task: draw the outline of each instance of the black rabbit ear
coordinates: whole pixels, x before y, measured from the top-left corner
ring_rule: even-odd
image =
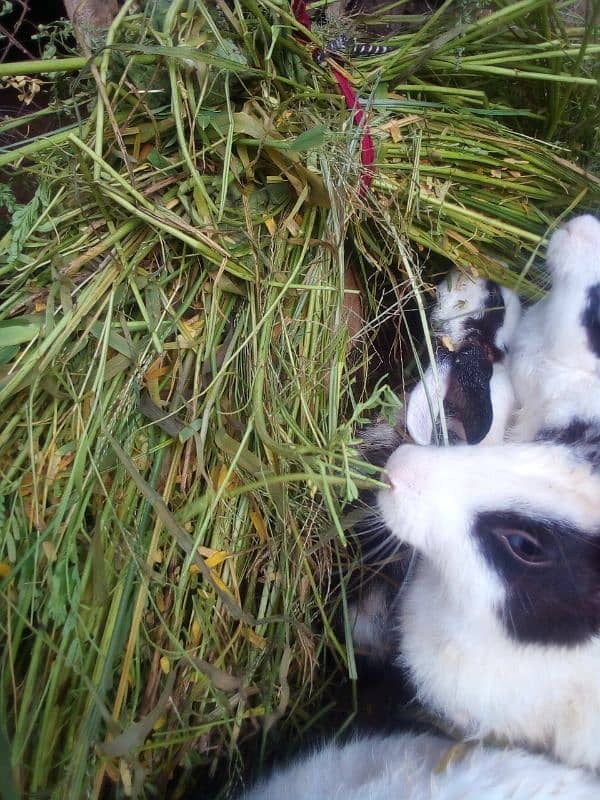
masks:
[[[465,441],[469,444],[476,444],[483,440],[490,430],[493,420],[493,411],[490,385],[493,373],[493,367],[488,350],[477,343],[470,343],[454,354],[444,349],[441,359],[436,360],[436,372],[430,366],[411,394],[408,403],[406,421],[408,433],[417,444],[426,445],[431,443],[435,425],[443,410],[446,417],[448,430],[457,439]]]
[[[493,411],[490,385],[493,372],[493,365],[485,348],[478,344],[473,343],[467,345],[455,354],[452,360],[444,406],[448,417],[454,421],[452,427],[456,428],[456,423],[460,423],[464,431],[464,438],[468,444],[476,444],[482,441],[490,430],[493,420]]]

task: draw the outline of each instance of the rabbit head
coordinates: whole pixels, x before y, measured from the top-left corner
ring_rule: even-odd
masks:
[[[597,677],[600,660],[600,460],[589,430],[586,441],[567,444],[554,441],[455,448],[401,446],[390,458],[384,471],[390,488],[379,493],[378,506],[384,523],[394,536],[414,547],[421,557],[398,610],[401,661],[411,675],[423,703],[469,734],[498,736],[548,750],[573,765],[600,766],[600,682]]]
[[[431,443],[435,423],[443,411],[451,438],[471,444],[498,441],[502,439],[514,402],[512,387],[504,363],[504,358],[520,317],[520,303],[514,293],[487,280],[471,278],[455,269],[436,288],[436,303],[430,319],[434,333],[435,364],[430,365],[410,396],[407,411],[407,428],[413,440],[419,444]]]

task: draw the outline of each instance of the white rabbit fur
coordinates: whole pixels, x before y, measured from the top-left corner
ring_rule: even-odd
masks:
[[[534,756],[518,749],[508,750],[476,746],[447,759],[448,763],[442,767],[451,746],[446,738],[430,735],[399,734],[394,736],[361,738],[342,746],[330,744],[274,773],[271,778],[261,782],[243,796],[243,800],[549,800],[560,797],[570,800],[597,800],[600,783],[592,774],[560,765],[541,756]]]
[[[437,336],[449,338],[454,349],[458,349],[463,342],[468,332],[465,322],[470,318],[480,319],[490,309],[486,307],[489,291],[484,279],[471,277],[458,270],[452,270],[436,288],[436,304],[431,317],[432,326]],[[501,286],[500,290],[504,304],[504,315],[495,333],[495,345],[502,350],[507,349],[518,326],[521,314],[520,302],[517,294]]]
[[[529,441],[545,428],[566,427],[573,419],[600,420],[600,359],[590,346],[587,333],[582,323],[582,314],[589,302],[589,290],[600,283],[600,221],[588,214],[575,218],[554,233],[548,246],[547,261],[552,280],[552,288],[547,297],[527,310],[510,344],[509,366],[517,401],[516,418],[507,436],[512,440]]]

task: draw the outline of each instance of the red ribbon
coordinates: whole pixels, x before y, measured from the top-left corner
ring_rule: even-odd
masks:
[[[373,175],[371,168],[375,160],[375,150],[373,140],[368,130],[365,113],[360,106],[357,96],[346,77],[334,67],[332,73],[345,100],[347,108],[353,112],[353,121],[356,126],[364,125],[361,141],[361,161],[362,167],[360,191],[361,195],[371,186]],[[292,0],[291,8],[297,20],[307,29],[311,31],[311,23],[306,4],[306,0]]]
[[[311,30],[311,22],[306,5],[305,0],[292,0],[291,9],[296,18],[303,26],[309,30]]]
[[[363,171],[361,175],[361,191],[368,189],[372,183],[373,174],[370,168],[373,164],[375,160],[375,150],[373,140],[368,130],[365,113],[359,105],[358,99],[347,78],[333,67],[332,72],[345,99],[348,110],[354,111],[353,123],[358,126],[365,124],[361,141],[361,163],[365,169]]]

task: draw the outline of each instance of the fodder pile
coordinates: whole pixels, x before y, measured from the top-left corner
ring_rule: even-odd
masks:
[[[161,796],[179,767],[229,765],[235,774],[239,744],[282,728],[292,737],[312,726],[344,673],[354,676],[353,653],[333,621],[334,575],[344,555],[344,505],[370,480],[353,447],[357,425],[371,416],[394,411],[389,391],[367,381],[375,336],[385,317],[401,320],[404,304],[413,303],[422,316],[427,279],[444,258],[535,294],[539,244],[562,214],[599,207],[600,181],[587,171],[597,141],[599,64],[594,28],[569,25],[551,0],[455,8],[450,0],[427,21],[410,19],[387,55],[342,63],[366,108],[377,154],[371,189],[361,191],[360,138],[327,64],[318,66],[311,51],[337,30],[302,30],[283,1],[148,3],[136,14],[127,2],[98,55],[0,66],[0,75],[41,77],[57,97],[48,112],[68,115],[55,133],[4,150],[0,167],[34,173],[38,189],[28,205],[16,206],[2,193],[13,219],[0,242],[0,470],[2,633],[0,727],[10,746],[15,796],[98,797],[110,786],[117,796]],[[345,304],[349,259],[361,287],[363,331],[355,335]],[[326,648],[334,654],[340,673],[317,671]],[[411,380],[411,348],[405,348],[400,381]],[[335,606],[344,608],[344,593],[335,590]]]

